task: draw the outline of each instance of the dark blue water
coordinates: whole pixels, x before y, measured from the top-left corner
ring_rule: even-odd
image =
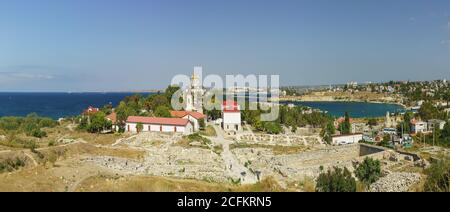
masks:
[[[296,105],[308,106],[309,107],[319,109],[323,111],[327,111],[331,115],[337,117],[344,116],[345,112],[349,112],[350,116],[355,118],[368,117],[378,117],[385,116],[387,111],[393,113],[403,111],[404,109],[402,106],[394,104],[385,104],[358,102],[282,102],[286,104],[292,103]]]
[[[89,106],[100,107],[110,103],[116,106],[124,97],[132,95],[136,93],[0,93],[0,116],[25,116],[30,113],[36,113],[41,116],[57,119],[63,117],[78,115]],[[140,93],[141,95],[146,96],[151,93]]]
[[[136,93],[0,93],[0,116],[25,116],[30,113],[36,113],[41,116],[49,117],[56,119],[63,117],[78,115],[89,106],[99,107],[111,103],[114,107],[127,96],[130,96]],[[319,109],[325,111],[334,116],[343,116],[346,111],[353,117],[375,117],[384,116],[387,111],[394,112],[404,109],[401,106],[393,104],[379,104],[371,103],[349,102],[293,102],[294,104],[306,106]],[[140,93],[141,95],[146,96],[152,93]],[[292,102],[282,102],[287,104]]]

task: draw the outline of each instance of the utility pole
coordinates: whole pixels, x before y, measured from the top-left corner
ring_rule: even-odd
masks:
[[[435,127],[433,127],[433,146],[435,146]]]

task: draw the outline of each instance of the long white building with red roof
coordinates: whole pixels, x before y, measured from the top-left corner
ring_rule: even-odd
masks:
[[[139,132],[137,127],[140,122],[143,125],[142,132],[160,132],[177,133],[181,133],[186,135],[193,134],[194,130],[192,123],[188,119],[178,118],[167,118],[155,117],[133,116],[129,116],[127,119],[125,129],[126,132]]]

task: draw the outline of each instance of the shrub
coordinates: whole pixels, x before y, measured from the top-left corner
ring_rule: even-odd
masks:
[[[428,176],[426,181],[424,185],[424,191],[431,192],[450,192],[450,163],[449,159],[443,159],[432,163],[430,167],[425,172]]]
[[[337,167],[333,167],[334,170],[329,169],[326,173],[321,173],[318,178],[317,180],[316,187],[316,191],[321,192],[356,192],[356,182],[347,168],[342,169]]]
[[[21,167],[25,166],[25,161],[18,157],[16,157],[15,160],[9,158],[0,163],[0,172],[4,172],[5,171],[10,172],[18,169]]]
[[[372,159],[373,158],[366,157],[362,163],[357,167],[355,171],[355,175],[359,180],[363,182],[368,186],[373,183],[377,181],[380,178],[381,174],[381,167],[380,162],[381,161]]]
[[[41,130],[42,129],[36,129],[32,131],[31,135],[34,137],[39,138],[46,137],[47,135],[47,133],[46,132]]]

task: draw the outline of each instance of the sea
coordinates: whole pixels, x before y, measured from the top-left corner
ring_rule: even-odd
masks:
[[[120,92],[102,93],[98,92],[78,93],[11,93],[13,92],[5,93],[0,93],[0,117],[5,116],[25,116],[31,113],[36,113],[40,116],[53,118],[55,120],[60,118],[78,115],[82,113],[83,110],[90,106],[97,107],[101,107],[108,104],[111,104],[116,107],[126,96],[130,96],[135,94],[139,94],[143,96],[147,96],[153,93],[138,93]]]
[[[375,117],[381,117],[385,116],[387,112],[391,113],[404,112],[405,108],[402,106],[397,104],[379,103],[357,102],[341,102],[343,101],[335,102],[323,102],[307,101],[305,102],[281,102],[284,104],[291,104],[305,106],[321,110],[326,112],[332,116],[337,117],[341,117],[345,115],[345,112],[348,112],[350,116],[355,118],[359,118],[368,117],[366,118]]]
[[[55,119],[78,115],[89,106],[100,107],[109,104],[116,106],[127,96],[139,94],[145,97],[154,93],[109,92],[105,93],[90,92],[86,93],[26,93],[0,92],[0,117],[5,116],[25,116],[31,113],[36,113],[41,116]],[[328,112],[330,115],[338,117],[343,116],[345,112],[349,112],[351,117],[359,118],[360,117],[378,117],[385,116],[386,112],[394,113],[404,109],[402,106],[394,104],[385,104],[358,102],[281,102],[285,104],[293,103],[293,104],[306,106]]]

